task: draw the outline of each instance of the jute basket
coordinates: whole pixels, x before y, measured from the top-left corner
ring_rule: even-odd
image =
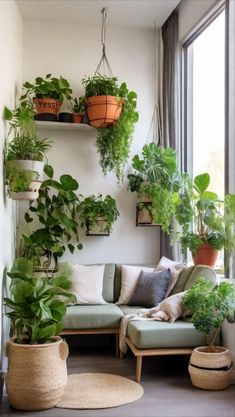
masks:
[[[59,402],[64,390],[67,380],[67,372],[66,359],[68,355],[68,345],[60,338],[56,336],[55,342],[46,344],[36,345],[26,345],[14,343],[13,338],[9,341],[7,346],[8,366],[8,371],[6,379],[6,388],[10,404],[17,409],[22,410],[40,410],[52,408]]]
[[[232,363],[230,355],[228,349],[224,348],[225,347],[216,346],[214,352],[209,352],[207,346],[203,346],[194,349],[190,358],[189,371],[192,383],[195,387],[207,390],[220,390],[224,389],[229,386],[231,377],[232,369]]]

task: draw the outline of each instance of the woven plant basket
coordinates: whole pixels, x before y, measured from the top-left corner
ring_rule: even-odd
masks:
[[[90,125],[96,128],[112,126],[114,122],[118,120],[121,114],[122,108],[122,101],[114,96],[107,96],[104,95],[100,96],[95,96],[87,98],[87,116],[89,120]]]
[[[68,345],[60,337],[56,337],[55,342],[46,344],[36,345],[27,345],[14,343],[13,338],[7,343],[8,371],[6,379],[6,388],[11,406],[19,410],[42,410],[52,408],[59,402],[64,390],[67,380],[67,372],[66,359],[68,355]]]
[[[194,349],[191,356],[189,366],[189,371],[191,379],[192,384],[196,387],[201,389],[210,390],[220,390],[224,389],[228,387],[230,383],[232,371],[232,363],[230,355],[228,349],[223,347],[217,346],[215,348],[215,352],[209,352],[207,346],[203,346]]]

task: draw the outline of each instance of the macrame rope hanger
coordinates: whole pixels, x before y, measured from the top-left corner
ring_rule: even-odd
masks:
[[[157,77],[157,61],[156,46],[157,48],[156,37],[157,33],[156,28],[156,22],[154,19],[154,69],[155,91],[155,99],[153,113],[147,137],[147,143],[154,142],[157,146],[161,146],[161,133],[160,114],[158,102],[158,98]]]
[[[101,12],[102,16],[102,21],[101,36],[102,52],[102,56],[99,62],[94,75],[101,74],[101,71],[103,71],[103,74],[106,75],[106,71],[107,69],[107,74],[109,77],[113,77],[113,74],[108,60],[106,54],[106,24],[107,12],[107,8],[102,8]]]

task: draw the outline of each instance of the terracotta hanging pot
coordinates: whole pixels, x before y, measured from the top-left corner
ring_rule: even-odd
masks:
[[[122,108],[122,103],[121,99],[114,96],[109,96],[103,95],[101,96],[95,96],[87,98],[87,114],[89,121],[90,125],[96,128],[112,126],[114,122],[118,120],[121,114]]]
[[[205,265],[209,266],[214,267],[218,259],[219,253],[220,252],[207,243],[201,243],[195,255],[193,255],[193,260],[195,265]]]

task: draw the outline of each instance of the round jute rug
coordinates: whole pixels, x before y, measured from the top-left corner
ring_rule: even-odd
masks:
[[[94,409],[115,407],[135,401],[143,395],[143,387],[133,381],[123,377],[111,374],[97,373],[84,373],[82,374],[73,374],[68,376],[68,381],[63,395],[57,407],[62,408],[87,409]]]

